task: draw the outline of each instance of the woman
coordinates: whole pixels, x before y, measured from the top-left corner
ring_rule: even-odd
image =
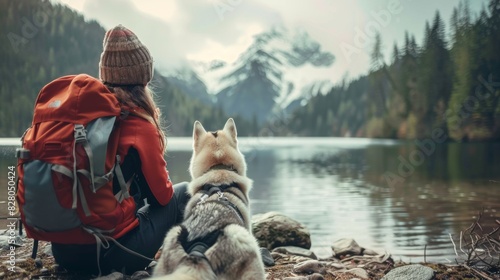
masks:
[[[117,97],[124,113],[124,118],[119,122],[120,134],[118,153],[124,159],[121,167],[126,181],[131,182],[130,193],[134,198],[136,204],[125,208],[123,222],[127,222],[126,226],[120,225],[125,231],[117,240],[122,246],[104,241],[104,246],[100,247],[93,244],[87,245],[72,245],[52,243],[52,251],[57,263],[65,269],[95,274],[100,272],[108,273],[114,270],[129,274],[145,268],[151,261],[146,258],[153,258],[160,247],[167,231],[174,225],[182,221],[182,213],[189,197],[186,192],[187,182],[172,186],[163,156],[166,148],[166,140],[161,124],[160,113],[153,99],[152,93],[147,86],[153,75],[153,60],[147,48],[142,44],[134,33],[120,24],[106,32],[99,67],[99,75],[101,80]],[[120,189],[118,182],[113,182],[117,194]]]

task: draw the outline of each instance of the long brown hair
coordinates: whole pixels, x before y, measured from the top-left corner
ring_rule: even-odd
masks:
[[[166,150],[166,134],[163,126],[163,122],[161,117],[159,108],[158,108],[154,99],[154,93],[148,86],[140,85],[113,85],[107,84],[108,88],[115,93],[119,102],[126,108],[132,108],[137,107],[141,108],[144,112],[133,112],[136,114],[146,119],[151,122],[156,126],[159,135],[160,145],[164,154]]]

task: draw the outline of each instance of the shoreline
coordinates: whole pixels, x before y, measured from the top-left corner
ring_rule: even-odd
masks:
[[[475,279],[479,280],[488,279],[499,280],[500,275],[489,275],[479,270],[461,265],[449,265],[438,263],[409,263],[393,261],[390,255],[380,258],[380,255],[370,257],[366,256],[345,256],[340,259],[326,258],[317,259],[306,257],[301,254],[296,254],[283,251],[274,250],[271,254],[275,265],[265,267],[266,279],[306,280],[311,279],[339,280],[362,279],[381,279],[398,268],[413,266],[422,269],[431,269],[434,273],[431,279]],[[47,251],[48,242],[39,241],[38,259],[34,260],[30,257],[33,243],[30,238],[21,246],[17,248],[14,268],[6,265],[8,254],[4,248],[0,248],[0,278],[5,279],[55,279],[78,280],[89,279],[90,275],[73,274],[59,268],[52,257]],[[125,275],[119,274],[107,279],[125,279],[132,280],[149,278],[150,274],[136,272],[134,275]],[[111,277],[111,274],[106,276]],[[135,276],[136,274],[142,277]]]

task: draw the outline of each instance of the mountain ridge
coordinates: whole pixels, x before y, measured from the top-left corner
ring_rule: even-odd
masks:
[[[192,61],[181,68],[162,71],[163,75],[170,81],[184,90],[187,94],[204,102],[211,102],[219,104],[228,114],[238,114],[248,120],[256,120],[261,124],[272,119],[272,111],[281,110],[290,112],[294,109],[307,103],[309,99],[319,93],[326,94],[334,85],[331,79],[335,57],[331,53],[321,50],[321,45],[306,32],[301,30],[290,31],[282,27],[273,27],[268,31],[255,35],[254,42],[231,63],[220,60],[214,60],[207,62]]]

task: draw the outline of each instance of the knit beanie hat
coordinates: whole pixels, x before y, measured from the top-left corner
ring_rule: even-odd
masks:
[[[119,25],[106,32],[103,42],[103,51],[101,54],[99,65],[99,76],[102,82],[119,85],[133,85],[138,84],[145,85],[152,79],[153,73],[153,60],[148,49],[144,46],[133,32],[122,25]]]

